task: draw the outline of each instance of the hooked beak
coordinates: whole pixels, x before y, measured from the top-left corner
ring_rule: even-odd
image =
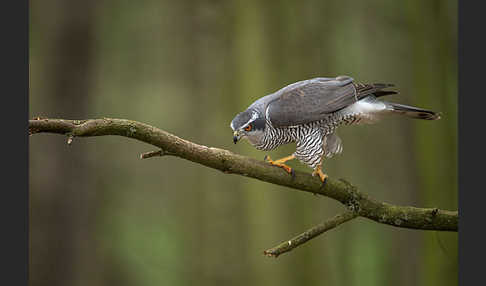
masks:
[[[233,136],[233,140],[234,144],[236,144],[240,138],[240,136],[238,132],[239,131],[234,131]]]

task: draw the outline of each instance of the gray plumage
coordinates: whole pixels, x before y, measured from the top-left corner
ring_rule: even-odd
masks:
[[[342,152],[342,145],[341,140],[335,133],[337,127],[342,124],[374,123],[385,114],[399,114],[414,118],[430,120],[440,119],[440,115],[432,111],[404,105],[382,101],[376,98],[398,92],[382,90],[394,86],[390,84],[367,84],[355,83],[352,77],[344,76],[339,76],[335,78],[317,78],[296,82],[257,100],[244,111],[235,116],[230,125],[234,132],[234,138],[235,144],[239,138],[246,138],[256,148],[260,150],[272,150],[283,144],[296,142],[296,150],[293,155],[311,168],[315,168],[322,163],[322,157],[331,157]]]

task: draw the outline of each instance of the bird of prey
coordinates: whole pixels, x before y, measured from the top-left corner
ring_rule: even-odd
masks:
[[[284,144],[296,142],[296,151],[291,155],[274,161],[267,155],[264,160],[275,166],[281,167],[290,174],[294,175],[293,169],[283,163],[289,160],[297,159],[313,169],[312,176],[318,175],[324,185],[327,175],[321,171],[324,157],[329,158],[343,151],[341,140],[336,134],[336,128],[340,125],[346,125],[368,123],[374,123],[384,115],[393,114],[403,115],[412,118],[430,120],[436,120],[440,118],[440,114],[432,111],[410,106],[378,100],[378,97],[398,93],[384,89],[394,86],[391,84],[376,83],[372,84],[355,83],[353,78],[346,76],[339,76],[334,78],[325,78],[321,77],[297,82],[289,85],[252,103],[246,110],[236,115],[230,125],[233,131],[233,140],[235,144],[242,138],[246,138],[254,147],[260,150],[272,150]]]

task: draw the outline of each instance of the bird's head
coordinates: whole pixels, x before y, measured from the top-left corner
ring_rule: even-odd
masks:
[[[264,132],[265,126],[265,119],[261,113],[253,109],[248,109],[240,113],[235,116],[230,125],[233,131],[233,141],[235,144],[242,138],[246,138],[253,144],[259,143],[261,139]]]

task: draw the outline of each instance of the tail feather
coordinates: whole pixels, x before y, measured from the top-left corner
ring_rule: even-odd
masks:
[[[438,113],[428,110],[410,106],[394,103],[388,102],[384,102],[386,105],[388,110],[401,114],[402,114],[411,118],[429,120],[436,120],[440,119],[440,113]]]
[[[355,86],[358,96],[359,99],[364,98],[370,95],[374,95],[375,97],[379,97],[399,93],[396,91],[388,91],[382,90],[390,87],[394,87],[394,84],[379,83],[367,84],[360,83],[356,83]]]
[[[373,93],[375,97],[380,97],[388,95],[396,94],[399,92],[393,91],[387,91],[379,90],[381,91],[377,91]]]

